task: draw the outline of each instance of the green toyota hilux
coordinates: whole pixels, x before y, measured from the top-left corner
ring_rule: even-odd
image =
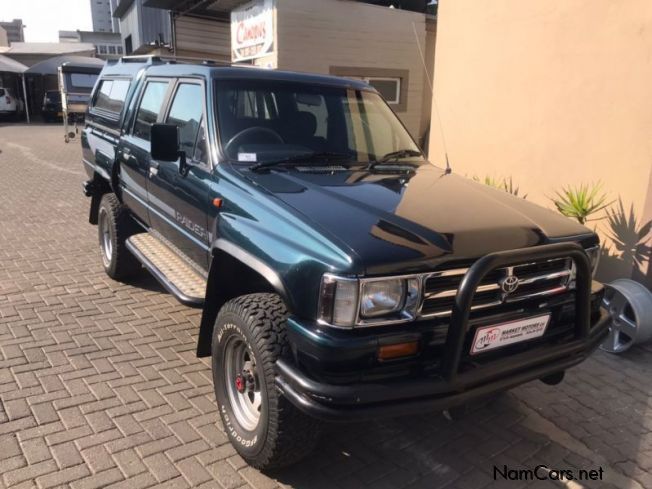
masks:
[[[428,161],[394,113],[374,89],[362,81],[315,75],[136,57],[111,62],[103,69],[93,92],[82,136],[83,161],[88,177],[83,189],[90,198],[90,223],[97,225],[102,262],[109,277],[122,281],[146,268],[182,304],[203,309],[197,344],[197,356],[211,356],[217,407],[225,430],[240,455],[254,467],[267,468],[291,464],[312,449],[323,421],[352,421],[446,410],[535,379],[554,384],[562,380],[565,370],[585,360],[608,333],[608,314],[600,307],[604,287],[591,279],[599,253],[597,234],[573,221],[521,199],[461,177]]]

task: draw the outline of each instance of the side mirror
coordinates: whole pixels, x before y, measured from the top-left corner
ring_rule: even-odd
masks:
[[[150,141],[151,139],[151,157],[156,160],[165,161],[176,161],[179,157],[179,137],[177,125],[169,124],[156,123],[151,125]]]
[[[173,124],[154,123],[151,127],[150,137],[151,141],[151,145],[150,149],[152,159],[170,162],[179,160],[179,173],[184,177],[188,172],[188,166],[185,152],[179,149],[179,134],[178,127]]]

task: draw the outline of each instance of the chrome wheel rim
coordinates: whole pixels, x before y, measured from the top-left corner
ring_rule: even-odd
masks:
[[[112,243],[108,215],[105,209],[101,209],[99,217],[100,235],[100,245],[102,253],[103,264],[107,267],[110,265],[112,254]]]
[[[608,310],[612,320],[607,338],[603,342],[600,347],[602,350],[614,353],[620,353],[626,351],[634,344],[637,332],[637,319],[636,314],[623,293],[615,288],[608,287],[603,300],[603,306]]]
[[[233,335],[228,339],[224,349],[223,369],[228,398],[235,417],[240,425],[248,431],[253,431],[257,426],[260,418],[262,402],[262,398],[255,358],[249,347],[240,337]]]

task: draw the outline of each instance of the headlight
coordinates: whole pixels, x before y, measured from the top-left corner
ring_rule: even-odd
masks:
[[[370,282],[363,283],[361,295],[361,316],[368,318],[372,318],[392,313],[401,309],[405,295],[406,285],[405,280],[379,280]]]
[[[406,276],[383,279],[354,279],[325,274],[321,284],[319,304],[319,318],[322,322],[339,327],[369,326],[373,325],[406,322],[416,318],[420,292],[420,280],[415,276]]]
[[[585,250],[589,258],[592,272],[593,276],[596,274],[600,259],[601,253],[601,249],[599,245]]]
[[[592,273],[592,276],[595,276],[599,264],[601,253],[601,247],[599,245],[589,248],[587,248],[584,250],[588,256]],[[571,266],[571,273],[569,281],[569,288],[574,289],[577,275],[576,267],[574,261]]]

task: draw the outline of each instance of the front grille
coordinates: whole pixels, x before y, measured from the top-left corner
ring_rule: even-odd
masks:
[[[526,263],[512,267],[499,268],[486,275],[479,285],[474,296],[472,310],[483,309],[536,298],[545,298],[568,291],[571,277],[572,260],[568,258],[555,259],[531,263]],[[441,317],[450,315],[460,283],[469,268],[454,268],[435,272],[426,277],[420,317]],[[515,288],[511,291],[510,284]]]

